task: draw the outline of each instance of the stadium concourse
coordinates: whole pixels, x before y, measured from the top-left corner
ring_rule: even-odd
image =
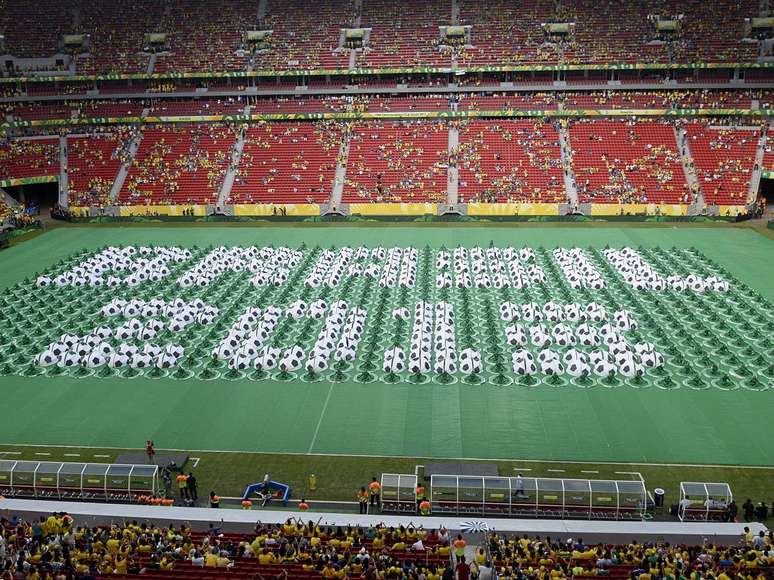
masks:
[[[774,384],[774,281],[771,203],[774,198],[774,12],[759,0],[596,2],[588,0],[45,0],[0,2],[0,225],[0,297],[0,578],[50,580],[142,575],[152,578],[459,578],[701,580],[762,580],[774,575],[772,536],[766,527],[774,455],[766,443]]]

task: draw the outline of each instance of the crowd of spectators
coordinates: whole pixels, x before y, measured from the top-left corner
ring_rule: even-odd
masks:
[[[63,60],[58,60],[51,64],[42,64],[32,65],[22,64],[9,60],[1,70],[9,77],[21,77],[42,74],[42,76],[48,76],[41,73],[48,73],[52,76],[60,72],[67,71],[68,67]]]
[[[516,5],[506,0],[465,0],[461,2],[460,24],[472,25],[471,44],[459,52],[459,60],[462,64],[477,66],[515,63],[556,63],[577,64],[656,62],[726,62],[756,60],[757,44],[742,42],[741,31],[744,19],[757,12],[757,4],[750,0],[740,2],[725,0],[719,4],[677,2],[666,8],[656,2],[621,3],[617,2],[600,3],[594,0],[582,0],[570,3],[556,4],[547,0],[530,0]],[[667,18],[684,14],[682,31],[668,38],[659,38],[648,18],[653,13]],[[548,22],[564,22],[575,24],[568,35],[546,35],[540,24]],[[725,22],[735,25],[719,26],[718,17],[721,13]]]
[[[438,93],[394,96],[382,95],[340,95],[295,97],[247,97],[239,96],[186,99],[157,98],[39,101],[0,104],[0,110],[19,120],[72,119],[140,116],[145,108],[156,116],[229,115],[242,114],[246,103],[250,103],[252,113],[311,113],[352,111],[357,112],[382,112],[447,111],[456,109],[460,111],[538,110],[575,109],[724,109],[750,109],[756,101],[760,109],[768,109],[774,101],[771,90],[752,90],[692,89],[694,90],[624,91],[618,90],[588,91],[492,92],[487,94],[465,93],[446,94]],[[171,91],[176,85],[160,87]]]
[[[767,138],[766,143],[764,148],[763,169],[764,169],[770,172],[774,172],[774,134],[769,134]]]
[[[702,89],[690,90],[658,91],[597,91],[586,93],[557,93],[556,98],[567,109],[647,109],[651,108],[664,109],[680,108],[703,109],[727,108],[750,109],[756,91],[729,91]]]
[[[673,124],[657,121],[588,120],[572,123],[569,128],[574,174],[579,202],[637,204],[660,203],[687,204],[692,202],[677,146]]]
[[[83,137],[72,137],[68,139],[68,186],[70,202],[77,206],[104,206],[109,204],[111,187],[122,164],[130,160],[130,146],[137,134],[137,128],[126,126],[111,127],[111,132]]]
[[[119,196],[119,203],[137,205],[214,203],[226,172],[234,142],[234,133],[228,124],[198,124],[182,126],[159,125],[145,128],[140,145]]]
[[[339,159],[342,129],[338,122],[295,122],[275,123],[263,122],[252,125],[245,130],[245,142],[230,197],[231,203],[321,203],[329,200],[337,163]]]
[[[446,122],[424,121],[371,122],[357,123],[352,129],[343,199],[344,203],[409,202],[440,202],[447,200],[447,169],[449,161],[448,144],[448,126]]]
[[[339,50],[340,29],[351,25],[355,14],[353,0],[331,0],[314,4],[313,11],[305,0],[269,0],[268,5],[268,13],[261,25],[263,30],[272,30],[266,49],[259,52],[252,57],[252,68],[265,70],[310,69],[314,68],[333,69],[347,69],[349,64],[349,50]]]
[[[528,0],[515,4],[507,0],[461,0],[458,24],[472,26],[470,45],[449,49],[441,40],[439,27],[452,24],[451,4],[446,1],[365,0],[359,15],[354,0],[332,0],[315,3],[312,12],[308,0],[271,0],[261,22],[256,22],[256,7],[247,0],[218,0],[214,2],[171,1],[163,4],[147,0],[135,4],[104,2],[100,0],[45,1],[33,11],[23,0],[7,0],[0,18],[7,51],[17,57],[50,57],[58,51],[63,34],[78,33],[89,35],[90,51],[76,56],[76,71],[82,74],[144,73],[151,63],[146,40],[147,33],[167,33],[167,40],[154,65],[154,72],[277,70],[318,68],[345,69],[349,66],[349,49],[340,49],[340,31],[359,20],[360,26],[371,28],[369,44],[356,54],[356,67],[432,66],[449,67],[453,58],[464,65],[672,62],[751,62],[758,58],[758,44],[742,41],[744,19],[758,14],[757,0],[719,0],[711,3],[680,0],[665,6],[657,0],[600,3],[595,0],[556,3],[551,0]],[[681,31],[668,37],[658,34],[647,18],[654,13],[669,18],[683,13]],[[274,31],[254,54],[244,52],[243,32],[257,27]],[[546,34],[541,25],[550,22],[573,22],[573,31],[567,35]],[[60,70],[65,64],[43,65],[48,70]]]
[[[451,24],[451,3],[444,0],[426,0],[422,2],[396,2],[392,0],[368,0],[363,3],[361,26],[371,28],[369,44],[357,57],[357,66],[361,68],[405,67],[448,67],[451,61],[449,52],[441,50],[439,26]]]
[[[761,134],[760,127],[738,127],[730,128],[707,123],[691,122],[686,125],[685,138],[689,147],[703,196],[706,204],[747,205],[750,189],[750,181],[754,170],[758,169],[755,158]]]
[[[256,524],[253,534],[229,534],[211,526],[207,532],[194,532],[185,524],[162,527],[134,521],[119,525],[84,527],[75,525],[72,517],[65,513],[56,513],[29,523],[17,517],[0,519],[0,577],[30,580],[62,580],[133,575],[174,577],[177,573],[196,578],[197,571],[219,570],[225,575],[238,574],[246,578],[278,577],[367,578],[418,578],[422,575],[429,580],[439,580],[449,568],[450,539],[446,529],[430,530],[408,526],[331,527],[289,518],[283,525]]]
[[[2,196],[0,196],[0,224],[3,224],[7,218],[8,218],[14,213],[10,206],[8,206]]]
[[[40,227],[41,224],[39,216],[40,212],[39,208],[35,203],[21,204],[12,207],[7,204],[4,198],[0,194],[0,225],[4,229],[8,228],[15,229],[21,229],[29,227]]]
[[[54,176],[59,174],[59,139],[18,139],[0,140],[0,180],[11,178],[17,179],[21,178],[47,176]]]
[[[538,578],[543,579],[607,577],[628,578],[643,580],[656,579],[672,580],[679,579],[701,579],[730,580],[734,578],[749,580],[768,577],[774,561],[774,548],[771,532],[754,535],[747,530],[738,545],[722,546],[707,542],[703,545],[689,545],[654,542],[641,543],[636,541],[624,544],[586,544],[582,538],[561,540],[549,537],[521,537],[498,533],[489,534],[489,551],[494,569],[499,578]]]
[[[458,147],[452,152],[451,163],[459,168],[459,201],[500,203],[504,202],[551,203],[563,203],[567,201],[565,190],[558,130],[554,125],[540,121],[499,119],[490,121],[478,120],[460,124]]]

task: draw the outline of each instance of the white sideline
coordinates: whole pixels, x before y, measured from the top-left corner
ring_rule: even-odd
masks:
[[[444,461],[494,461],[499,462],[560,464],[577,465],[632,466],[659,467],[678,467],[764,470],[774,470],[774,465],[710,464],[681,463],[639,462],[625,462],[584,460],[559,460],[486,457],[482,458],[470,457],[440,457],[368,454],[361,454],[277,451],[235,450],[199,449],[157,448],[157,452],[202,453],[236,454],[279,455],[333,457],[346,457],[388,459],[410,459]],[[58,444],[32,444],[2,443],[3,446],[13,447],[79,449],[103,449],[125,451],[139,450],[136,448],[105,446],[96,446],[72,444],[68,445]],[[17,452],[0,451],[0,454],[17,454]]]

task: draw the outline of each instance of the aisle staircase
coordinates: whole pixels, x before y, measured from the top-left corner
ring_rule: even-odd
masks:
[[[695,200],[688,206],[687,215],[692,216],[700,215],[705,210],[705,203],[701,187],[701,183],[696,174],[689,142],[687,138],[685,129],[674,127],[674,131],[677,148],[686,181],[691,192],[696,191],[697,193]]]
[[[129,154],[129,158],[122,164],[110,189],[110,196],[111,204],[115,204],[123,187],[129,171],[139,148],[143,135],[142,131],[138,131],[138,133],[130,144],[128,150]],[[143,118],[148,115],[149,109],[145,108],[142,113]]]
[[[67,140],[66,136],[60,136],[59,139],[60,159],[60,163],[58,202],[61,207],[69,207],[69,202],[68,167],[68,156]]]
[[[765,131],[760,138],[757,146],[754,165],[750,181],[748,193],[748,204],[754,203],[757,201],[762,175],[765,149],[768,137]]]
[[[447,201],[449,205],[456,205],[459,201],[459,170],[456,164],[450,164],[447,173]],[[448,153],[449,159],[453,159],[453,154],[456,150],[459,144],[459,132],[457,126],[452,124],[449,128],[448,143]]]
[[[156,63],[157,57],[156,53],[152,53],[149,58],[148,64],[146,68],[146,73],[149,77],[152,74]]]
[[[564,184],[567,200],[568,209],[572,209],[576,208],[585,214],[590,214],[590,208],[581,208],[579,201],[576,182],[572,162],[572,148],[570,138],[568,125],[562,124],[559,129],[559,137]]]
[[[241,160],[242,154],[244,148],[246,135],[246,131],[243,127],[238,133],[231,152],[230,161],[220,188],[216,205],[219,208],[224,208],[230,197],[231,192]],[[250,115],[250,104],[245,106],[243,113],[246,117]]]
[[[350,134],[348,129],[345,128],[340,145],[336,168],[330,200],[330,209],[336,208],[337,211],[342,211],[342,199],[343,191],[346,181],[346,174],[350,149]],[[347,109],[351,111],[351,104]]]
[[[3,198],[5,205],[12,209],[16,210],[21,208],[21,204],[14,198],[4,190],[5,189],[0,188],[0,194]]]

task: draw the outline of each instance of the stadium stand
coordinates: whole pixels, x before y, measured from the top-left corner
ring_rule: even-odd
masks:
[[[279,114],[286,114],[345,111],[347,107],[348,97],[310,98],[287,98],[281,97],[279,98],[259,99],[251,101],[251,113]]]
[[[446,200],[448,152],[448,125],[444,122],[422,122],[418,121],[388,122],[371,121],[357,124],[353,127],[343,199],[345,203],[391,202],[437,202]]]
[[[358,98],[352,107],[356,110],[371,112],[399,112],[422,111],[448,111],[450,107],[450,100],[448,96],[416,95],[412,96],[390,97],[383,97],[375,96]]]
[[[29,4],[21,1],[5,2],[0,13],[0,27],[4,32],[6,48],[16,56],[32,58],[49,56],[53,53],[62,33],[68,32],[72,20],[70,8],[67,3],[54,0],[44,0],[32,10]],[[40,18],[40,14],[45,14],[47,18]]]
[[[451,51],[439,49],[439,26],[452,24],[451,2],[440,0],[416,3],[387,0],[365,0],[359,15],[352,0],[336,0],[316,5],[313,19],[304,0],[270,1],[263,22],[256,23],[257,7],[244,0],[219,0],[215,3],[171,1],[163,5],[146,0],[137,3],[88,1],[48,2],[41,8],[51,26],[42,26],[37,12],[20,0],[8,0],[0,21],[8,52],[16,57],[50,57],[56,53],[63,34],[75,32],[90,35],[91,52],[76,57],[76,71],[85,74],[147,71],[150,57],[145,50],[145,33],[162,32],[169,34],[167,50],[160,52],[153,67],[155,72],[191,72],[207,70],[244,71],[252,67],[265,70],[325,68],[347,69],[350,51],[339,49],[340,30],[359,20],[360,26],[372,28],[368,46],[358,54],[357,67],[451,66]],[[681,0],[664,9],[656,0],[634,3],[611,3],[602,7],[592,0],[582,0],[557,6],[547,0],[530,0],[517,6],[505,0],[461,1],[459,24],[472,26],[470,46],[455,50],[461,64],[487,65],[543,63],[592,64],[615,62],[753,62],[758,56],[758,44],[741,40],[744,19],[757,14],[758,4],[753,0],[723,0],[710,4]],[[657,42],[647,17],[656,13],[667,15],[684,14],[681,34],[669,43]],[[243,54],[241,32],[257,25],[273,32],[267,47],[252,56]],[[575,22],[575,32],[562,42],[546,43],[542,22]],[[62,62],[42,68],[64,70]],[[720,14],[726,26],[717,26]]]
[[[764,155],[763,168],[770,171],[774,171],[774,141],[771,136],[768,139],[764,149]]]
[[[269,2],[268,12],[263,23],[264,30],[273,30],[267,49],[260,51],[254,56],[255,68],[267,70],[284,70],[321,68],[334,69],[346,69],[349,64],[349,51],[338,51],[340,29],[349,25],[354,16],[353,2],[349,0],[337,0],[316,4],[313,17],[308,11],[309,4],[301,0],[273,0]]]
[[[9,217],[13,215],[13,211],[6,203],[4,199],[0,195],[0,225]]]
[[[121,164],[126,158],[127,143],[134,137],[134,131],[128,128],[118,127],[113,133],[97,134],[79,137],[68,137],[68,184],[70,201],[76,205],[95,206],[103,206],[108,204],[110,191]]]
[[[504,94],[501,96],[488,96],[472,94],[459,96],[459,110],[478,111],[497,111],[513,109],[516,110],[522,109],[531,110],[556,110],[559,102],[555,95],[550,93],[537,93],[535,94]]]
[[[228,126],[197,124],[183,127],[156,126],[148,128],[144,131],[141,143],[118,199],[121,204],[169,204],[214,203],[228,165],[231,149],[234,143],[234,134]]]
[[[194,580],[228,577],[243,580],[263,578],[439,578],[446,572],[453,576],[457,559],[450,556],[459,547],[445,528],[427,530],[413,525],[331,526],[289,518],[282,524],[257,523],[252,533],[225,532],[211,524],[208,531],[194,531],[187,522],[173,522],[163,526],[130,520],[121,524],[80,526],[64,511],[27,522],[17,517],[0,520],[0,544],[4,551],[0,572],[13,578],[134,577]],[[735,544],[723,543],[721,539],[694,544],[663,541],[585,542],[582,537],[573,538],[493,532],[484,537],[483,545],[471,544],[464,550],[475,578],[494,571],[500,578],[632,578],[644,574],[658,577],[713,578],[770,578],[772,531],[748,532]]]
[[[688,189],[679,155],[673,127],[668,123],[641,121],[636,122],[620,121],[595,120],[571,124],[570,131],[574,170],[580,203],[690,203]]]
[[[158,56],[153,69],[156,74],[169,72],[182,73],[206,70],[217,70],[229,72],[246,70],[248,58],[236,52],[241,43],[241,31],[246,28],[252,17],[250,5],[240,0],[220,0],[216,6],[206,2],[188,2],[177,0],[171,2],[165,14],[164,31],[172,32],[169,54],[163,53]]]
[[[140,116],[143,110],[143,104],[135,101],[126,101],[122,102],[108,101],[88,101],[80,103],[79,118],[125,117]]]
[[[314,123],[295,122],[291,123],[258,123],[247,128],[245,143],[230,198],[231,203],[324,203],[329,199],[339,153],[340,127],[331,123]]]
[[[468,66],[481,66],[501,64],[534,63],[545,62],[558,59],[558,53],[550,47],[543,47],[543,34],[539,23],[550,21],[554,9],[550,3],[534,0],[519,5],[515,5],[507,0],[483,0],[479,2],[466,0],[461,2],[460,15],[460,25],[472,25],[471,37],[472,47],[462,47],[459,51],[459,63]]]
[[[760,133],[757,128],[735,128],[708,126],[698,123],[689,123],[686,127],[689,144],[706,204],[745,204],[749,194],[749,181],[755,162],[755,155]]]
[[[431,0],[413,3],[400,3],[389,0],[369,0],[363,3],[361,26],[372,28],[368,45],[358,57],[357,62],[358,67],[365,68],[430,66],[449,67],[451,62],[449,53],[439,49],[439,26],[451,24],[451,3],[443,0]]]
[[[90,34],[91,52],[76,56],[76,71],[80,74],[101,74],[146,73],[150,55],[140,53],[143,47],[145,33],[157,31],[156,27],[162,22],[163,10],[162,5],[146,0],[135,3],[123,2],[101,2],[97,0],[82,0],[79,12],[81,23],[78,32]]]
[[[185,116],[208,115],[233,115],[242,114],[245,105],[239,100],[231,98],[227,99],[214,99],[173,101],[165,100],[155,103],[150,109],[151,115],[164,116]]]
[[[13,179],[48,176],[55,176],[59,174],[59,139],[43,139],[27,140],[19,139],[0,143],[0,179]]]
[[[288,520],[284,525],[257,524],[253,533],[221,533],[219,529],[203,532],[193,531],[185,524],[157,527],[151,524],[133,522],[122,525],[85,527],[75,526],[70,515],[58,513],[31,523],[0,520],[3,545],[13,557],[11,567],[21,573],[45,574],[55,571],[74,574],[80,577],[109,575],[117,579],[140,574],[146,578],[180,578],[188,580],[228,577],[243,580],[258,578],[257,573],[272,577],[284,571],[292,578],[340,577],[363,574],[370,568],[382,574],[402,575],[405,569],[422,569],[431,574],[440,574],[450,562],[448,532],[409,527],[334,527]],[[422,548],[415,547],[420,540]],[[4,560],[1,565],[9,569]]]
[[[750,95],[743,92],[717,91],[701,90],[703,91],[653,91],[631,92],[614,92],[568,93],[560,96],[565,108],[572,109],[644,109],[655,108],[659,109],[680,108],[712,109],[717,108],[731,108],[750,109],[752,99]]]
[[[552,577],[593,578],[601,576],[612,578],[633,578],[643,574],[659,577],[731,577],[748,573],[766,576],[770,575],[768,548],[761,550],[750,544],[728,547],[718,546],[708,543],[703,546],[648,542],[611,545],[586,543],[580,538],[562,543],[548,539],[532,538],[493,533],[489,537],[489,552],[496,570],[503,574],[518,570],[530,569],[544,571]],[[771,533],[764,536],[764,547],[770,545]]]
[[[537,202],[562,203],[567,200],[564,187],[558,132],[553,125],[537,121],[523,120],[515,121],[507,120],[491,121],[478,120],[461,124],[459,145],[454,157],[459,169],[459,181],[460,201],[517,202]]]
[[[51,104],[45,103],[37,103],[26,105],[17,105],[9,107],[9,111],[15,119],[26,121],[48,119],[68,119],[72,118],[74,112],[74,108],[66,103]]]

